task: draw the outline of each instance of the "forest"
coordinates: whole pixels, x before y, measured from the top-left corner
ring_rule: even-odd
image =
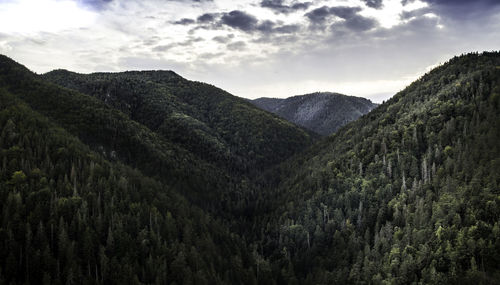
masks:
[[[81,74],[59,69],[39,76],[4,55],[0,59],[0,284],[493,284],[500,283],[500,91],[500,52],[485,52],[459,55],[429,72],[367,114],[325,137],[304,129],[211,85],[187,80],[170,71],[157,71]]]

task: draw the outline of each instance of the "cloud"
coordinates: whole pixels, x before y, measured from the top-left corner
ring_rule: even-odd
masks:
[[[425,7],[423,8],[422,8],[410,11],[404,11],[401,13],[400,14],[400,18],[403,20],[408,20],[423,16],[424,15],[430,13],[434,12],[433,11],[430,7]]]
[[[200,23],[209,23],[214,21],[218,15],[217,13],[206,13],[201,15],[197,18],[197,21]]]
[[[179,46],[191,46],[195,43],[201,42],[205,41],[205,39],[201,37],[190,37],[188,40],[178,43]]]
[[[474,1],[468,0],[423,0],[426,2],[434,4],[443,5],[450,5],[452,6],[477,4],[494,5],[500,5],[500,3],[496,0],[472,0]]]
[[[354,95],[367,95],[379,93],[389,96],[426,71],[426,67],[442,62],[451,56],[465,52],[497,49],[500,45],[500,1],[486,0],[384,0],[380,1],[370,0],[248,0],[235,2],[226,0],[203,1],[187,0],[40,0],[34,1],[16,0],[0,1],[0,41],[0,52],[12,57],[38,72],[45,72],[55,68],[64,68],[78,72],[135,70],[140,69],[172,69],[190,79],[209,82],[240,96],[266,96],[281,97],[321,90],[336,91]],[[63,8],[63,4],[75,6],[74,14]],[[44,11],[39,3],[55,4]],[[10,9],[19,3],[29,3],[27,6]],[[68,21],[59,21],[59,15],[67,16]],[[83,14],[85,21],[74,23]],[[49,21],[54,27],[44,28]],[[390,24],[385,24],[384,19],[390,19]],[[31,29],[21,29],[29,24]],[[360,7],[346,7],[353,4]]]
[[[232,28],[239,29],[248,32],[254,30],[258,20],[253,16],[244,12],[238,10],[234,10],[230,12],[223,15],[221,19],[222,23]]]
[[[330,7],[324,6],[313,10],[305,14],[305,15],[315,27],[324,27],[327,19],[333,16],[345,20],[340,22],[336,22],[331,25],[331,29],[338,32],[340,29],[347,28],[348,30],[357,31],[357,32],[369,30],[377,25],[377,21],[371,18],[368,18],[357,14],[363,10],[359,7],[350,7],[344,6]]]
[[[108,4],[109,4],[114,0],[77,0],[78,3],[83,6],[95,10],[102,10],[107,8]]]
[[[242,41],[236,41],[238,42],[231,43],[226,46],[228,50],[235,51],[242,50],[246,48],[246,43]]]
[[[367,6],[371,8],[379,9],[383,7],[383,1],[381,0],[362,0],[365,4]]]
[[[422,0],[430,6],[437,14],[445,17],[451,19],[456,19],[462,21],[480,17],[487,17],[500,11],[500,1],[496,0]],[[402,0],[403,5],[410,4],[416,0]]]
[[[192,19],[186,18],[181,18],[183,19],[174,22],[174,24],[179,25],[188,25],[193,24],[196,22]]]
[[[223,14],[220,20],[222,24],[226,25],[232,28],[241,30],[245,32],[250,33],[258,32],[269,35],[274,34],[286,34],[293,33],[299,30],[301,26],[292,24],[286,25],[281,25],[277,23],[270,20],[266,20],[260,21],[254,16],[241,11],[236,10],[225,14]]]
[[[314,24],[320,24],[324,22],[329,15],[330,17],[330,8],[326,6],[322,6],[324,7],[317,8],[305,14],[306,17]]]
[[[222,57],[226,54],[222,52],[217,52],[215,53],[203,53],[198,56],[198,58],[203,60],[208,61],[221,58]]]
[[[313,3],[309,2],[301,2],[295,3],[292,5],[285,5],[283,4],[284,0],[263,0],[260,4],[261,7],[270,9],[277,13],[281,13],[286,14],[298,11],[299,10],[305,10],[309,8],[309,6]]]
[[[212,38],[213,41],[223,44],[225,44],[231,41],[234,37],[234,35],[232,34],[230,34],[226,36],[217,36]]]
[[[287,34],[291,34],[295,33],[300,30],[300,26],[298,25],[282,25],[284,26],[280,26],[274,29],[274,32],[278,33]]]
[[[359,7],[352,7],[340,6],[338,7],[333,7],[329,9],[329,13],[338,17],[345,19],[349,19],[354,17],[357,13],[361,11],[361,8]]]
[[[265,33],[270,33],[273,31],[276,24],[273,22],[269,20],[266,20],[262,22],[255,28],[258,30]]]
[[[160,45],[153,48],[152,51],[159,52],[163,52],[167,51],[172,48],[176,46],[175,44],[170,44],[166,45]]]
[[[304,2],[300,3],[296,3],[289,7],[293,10],[305,10],[309,8],[312,4],[312,2]]]
[[[377,25],[377,23],[374,19],[368,18],[359,15],[355,15],[345,20],[347,21],[344,22],[345,27],[346,27],[351,30],[356,31],[364,31],[369,30],[373,28]]]

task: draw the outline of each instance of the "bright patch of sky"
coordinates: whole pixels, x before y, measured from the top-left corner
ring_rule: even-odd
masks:
[[[66,0],[59,1],[55,0],[39,0],[35,1],[25,0],[0,1],[0,32],[12,34],[24,34],[31,35],[40,32],[58,32],[65,30],[76,29],[89,26],[93,24],[97,17],[97,13],[83,9],[74,1]]]

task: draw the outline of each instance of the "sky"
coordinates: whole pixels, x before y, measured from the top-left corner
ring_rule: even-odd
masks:
[[[116,72],[130,70],[171,70],[188,79],[213,84],[237,96],[249,98],[270,97],[286,97],[320,91],[329,91],[368,98],[375,102],[386,100],[429,70],[456,55],[468,52],[500,50],[500,0],[226,0],[0,0],[0,53],[10,57],[37,73],[43,73],[60,68],[82,73],[99,72]]]

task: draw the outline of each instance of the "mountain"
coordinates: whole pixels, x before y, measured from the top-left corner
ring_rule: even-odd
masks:
[[[214,163],[228,171],[248,174],[262,171],[310,145],[315,137],[306,131],[256,108],[245,100],[234,96],[212,85],[187,80],[171,71],[153,71],[109,73],[80,74],[63,70],[56,70],[43,75],[43,79],[85,94],[95,97],[109,106],[126,114],[128,118],[145,126],[163,138],[188,150],[202,159]]]
[[[463,54],[432,70],[374,110],[314,143],[311,134],[290,123],[210,85],[186,80],[171,72],[155,71],[82,75],[64,71],[38,76],[7,57],[0,57],[0,284],[61,284],[65,283],[114,284],[494,284],[500,283],[500,105],[500,52]],[[219,143],[223,152],[212,155]],[[194,135],[179,139],[175,134]],[[185,118],[177,123],[173,116]]]
[[[267,231],[255,234],[255,239],[261,239],[262,255],[270,258],[270,263],[279,265],[274,274],[285,283],[322,284],[499,284],[500,277],[500,143],[500,53],[469,54],[454,58],[425,75],[368,114],[342,128],[333,135],[322,140],[306,151],[286,162],[276,174],[278,186],[271,185],[262,201],[270,201],[268,207],[275,210],[258,219],[265,221],[261,226]]]
[[[285,99],[273,98],[260,98],[250,101],[255,105],[260,108],[273,113],[291,122],[324,136],[330,135],[349,122],[356,120],[361,116],[369,112],[377,106],[369,100],[364,98],[343,95],[335,93],[324,92],[318,93],[290,97]]]
[[[100,80],[97,84],[106,90],[106,97],[92,96],[52,83],[5,56],[0,56],[1,141],[0,148],[1,174],[0,178],[2,225],[0,229],[0,269],[0,281],[11,283],[73,283],[78,280],[84,283],[141,283],[256,284],[255,262],[247,243],[234,230],[245,226],[246,212],[254,208],[247,196],[256,192],[250,177],[256,172],[271,167],[310,144],[313,139],[308,132],[257,108],[249,103],[212,86],[188,81],[170,72],[147,72],[107,74],[111,82]],[[50,75],[73,74],[64,70]],[[258,278],[268,278],[264,273]]]
[[[243,239],[185,198],[184,188],[204,186],[196,182],[186,183],[183,179],[203,179],[203,175],[217,175],[221,172],[213,171],[186,151],[164,141],[144,127],[131,121],[123,114],[110,108],[94,98],[41,81],[36,75],[6,57],[0,56],[0,211],[0,283],[19,284],[116,284],[135,283],[181,284],[186,282],[197,284],[255,284],[254,262]],[[149,178],[143,173],[157,173]],[[205,181],[214,181],[208,177]]]

